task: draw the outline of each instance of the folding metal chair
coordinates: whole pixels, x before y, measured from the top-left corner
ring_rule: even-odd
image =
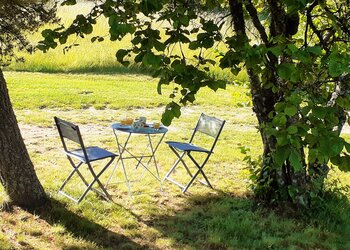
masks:
[[[177,185],[182,188],[182,192],[185,193],[199,174],[203,176],[206,182],[200,181],[199,182],[212,188],[212,186],[209,181],[203,170],[203,168],[209,159],[213,151],[225,123],[225,120],[221,120],[214,117],[208,116],[202,113],[199,119],[192,135],[190,139],[189,143],[182,142],[168,141],[166,142],[178,158],[178,159],[174,164],[167,174],[165,175],[164,180],[167,180]],[[185,185],[181,184],[169,177],[174,171],[177,165],[181,162],[192,179]],[[212,143],[210,149],[208,149],[195,145],[192,143],[198,131],[205,135],[212,137]],[[186,154],[198,169],[196,173],[193,175],[183,159]],[[192,152],[203,153],[207,155],[201,165],[192,155]]]
[[[103,173],[110,165],[113,161],[117,155],[104,149],[95,146],[91,147],[85,147],[82,138],[80,131],[78,126],[66,121],[56,117],[54,117],[55,122],[63,145],[64,151],[69,161],[73,168],[72,172],[70,173],[61,186],[58,191],[61,194],[74,201],[78,203],[85,197],[89,190],[93,190],[107,199],[111,200],[110,196],[100,181],[99,178]],[[63,189],[68,182],[73,176],[76,172],[86,186],[86,188],[82,195],[77,199],[76,199],[62,191]],[[97,175],[92,167],[91,163],[97,161],[110,158],[110,159],[106,165],[102,169]],[[79,169],[83,164],[86,164],[93,178],[93,179],[90,183],[84,178]],[[79,149],[68,150],[68,142],[70,147],[72,143],[75,147],[78,143]],[[93,188],[93,184],[97,183],[100,189]],[[78,164],[74,163],[73,159],[77,160]]]

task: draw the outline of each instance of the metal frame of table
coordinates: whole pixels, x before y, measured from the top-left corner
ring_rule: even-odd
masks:
[[[168,130],[167,128],[162,126],[158,129],[154,129],[153,125],[147,124],[147,127],[137,128],[132,128],[132,126],[124,125],[119,124],[121,123],[114,123],[112,127],[116,140],[118,148],[119,156],[116,164],[105,186],[107,188],[108,185],[118,166],[120,161],[122,166],[125,178],[125,182],[127,186],[129,196],[132,197],[132,193],[130,183],[136,181],[131,181],[128,177],[124,160],[133,159],[137,161],[135,168],[137,169],[141,165],[144,169],[144,170],[138,181],[142,181],[141,180],[146,172],[150,173],[161,185],[163,181],[160,179],[159,170],[156,160],[155,154],[159,146]],[[127,147],[131,137],[133,135],[142,135],[147,136],[148,142],[143,153],[141,155],[137,155],[131,152]],[[127,138],[123,144],[118,137],[118,132],[123,133],[128,133]],[[152,143],[152,139],[151,135],[161,135],[159,140],[156,144]],[[156,172],[152,172],[149,166],[152,160],[153,159],[154,164]],[[143,164],[142,160],[149,158],[147,162]],[[150,154],[146,154],[148,147],[150,150]],[[129,154],[129,156],[124,156],[125,153]]]

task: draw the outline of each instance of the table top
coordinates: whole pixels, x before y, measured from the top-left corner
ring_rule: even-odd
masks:
[[[112,124],[112,129],[117,130],[123,132],[129,133],[144,134],[163,134],[169,131],[168,130],[166,127],[162,126],[158,129],[153,128],[153,124],[146,124],[146,127],[138,128],[134,128],[130,125],[122,125],[119,123],[114,123],[116,124]]]

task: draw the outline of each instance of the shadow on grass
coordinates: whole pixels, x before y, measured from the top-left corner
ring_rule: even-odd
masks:
[[[35,211],[35,215],[39,215],[41,219],[43,219],[51,225],[61,224],[65,228],[68,233],[79,239],[83,239],[90,242],[94,242],[99,248],[97,249],[145,249],[145,247],[138,244],[133,241],[127,237],[113,232],[98,224],[74,213],[66,208],[65,205],[54,199],[51,199],[51,204],[49,208],[45,208]],[[82,249],[75,246],[67,246],[63,249]]]
[[[245,198],[234,197],[220,193],[207,196],[190,196],[183,207],[172,215],[155,216],[150,220],[145,222],[148,226],[156,228],[162,233],[162,237],[171,239],[170,247],[176,248],[213,249],[350,249],[350,208],[349,199],[342,197],[328,197],[325,201],[325,206],[307,216],[291,216],[291,211],[276,211],[265,209],[255,209],[252,200]]]

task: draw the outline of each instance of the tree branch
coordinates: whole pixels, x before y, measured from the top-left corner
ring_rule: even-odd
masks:
[[[304,47],[308,46],[307,45],[307,40],[308,28],[311,21],[312,23],[312,18],[311,13],[314,8],[318,5],[318,0],[316,0],[307,8],[306,13],[307,19],[306,24],[304,36]]]
[[[252,19],[253,23],[255,27],[258,31],[262,40],[265,44],[266,45],[268,45],[268,37],[267,35],[264,27],[260,21],[258,17],[257,11],[255,7],[252,3],[251,0],[245,0],[244,3],[247,11]]]
[[[282,35],[286,33],[286,24],[285,19],[286,21],[286,15],[284,9],[280,5],[279,1],[273,0],[268,0],[268,2],[270,10],[272,17],[271,16],[270,32],[271,36],[276,37],[274,36]]]
[[[230,9],[231,11],[231,15],[233,20],[234,28],[238,36],[242,36],[247,37],[245,29],[245,22],[243,10],[243,6],[241,1],[235,0],[229,0]]]

